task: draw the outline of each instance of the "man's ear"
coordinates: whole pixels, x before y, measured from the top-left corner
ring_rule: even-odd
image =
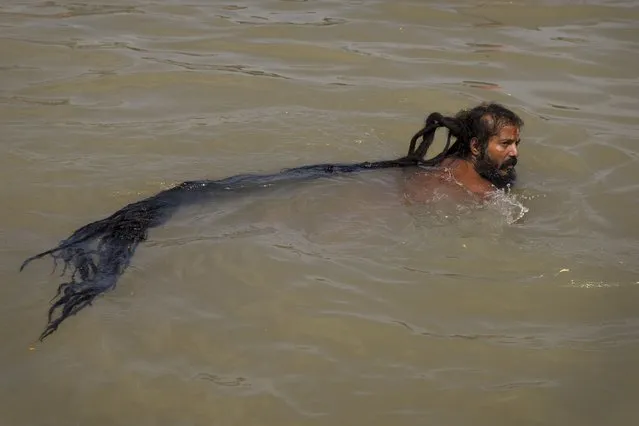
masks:
[[[475,137],[471,139],[470,144],[470,149],[473,156],[476,157],[480,156],[481,150],[481,145],[479,141],[476,137]]]

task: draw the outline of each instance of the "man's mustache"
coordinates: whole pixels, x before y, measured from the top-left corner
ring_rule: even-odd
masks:
[[[517,162],[517,158],[515,157],[511,157],[502,164],[500,168],[503,169],[505,169],[512,166],[512,167],[516,166]]]

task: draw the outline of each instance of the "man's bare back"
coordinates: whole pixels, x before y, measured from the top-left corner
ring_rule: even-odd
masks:
[[[415,202],[429,202],[444,197],[458,201],[481,201],[486,199],[498,189],[485,179],[478,176],[472,167],[467,161],[459,159],[445,159],[439,167],[418,170],[406,180],[405,194],[408,201]]]

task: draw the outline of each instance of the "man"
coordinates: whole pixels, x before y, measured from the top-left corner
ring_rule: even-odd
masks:
[[[220,195],[232,193],[245,194],[247,189],[267,188],[282,182],[302,181],[368,170],[392,168],[414,168],[418,165],[421,170],[412,176],[409,192],[414,192],[417,200],[425,195],[424,189],[438,187],[435,181],[440,181],[452,188],[484,198],[497,189],[506,188],[514,182],[522,121],[517,115],[500,105],[492,103],[459,112],[455,117],[445,117],[438,113],[429,114],[424,127],[412,137],[407,156],[394,160],[345,164],[322,164],[302,166],[284,170],[278,173],[261,175],[243,174],[216,180],[188,181],[142,200],[131,203],[107,217],[80,227],[55,247],[24,260],[21,270],[33,260],[48,256],[63,262],[70,276],[68,281],[59,285],[57,293],[49,310],[48,323],[40,337],[41,341],[55,331],[63,321],[91,304],[97,296],[115,288],[119,278],[128,267],[139,244],[147,239],[149,230],[165,223],[180,206],[211,200],[218,200]],[[433,158],[425,159],[438,127],[446,127],[449,132],[447,144],[443,151]],[[451,147],[451,138],[456,138]]]
[[[510,188],[516,180],[515,166],[519,155],[520,132],[524,121],[513,112],[496,103],[485,103],[468,110],[462,110],[454,117],[444,117],[437,113],[431,114],[427,120],[425,127],[413,137],[407,159],[424,158],[433,139],[437,127],[447,127],[449,131],[448,141],[442,153],[429,160],[422,160],[421,164],[428,167],[417,172],[409,179],[407,191],[409,198],[416,201],[432,200],[434,191],[441,189],[443,183],[448,189],[447,193],[453,195],[469,194],[482,199],[487,198],[497,190]],[[414,150],[416,142],[421,137],[423,141],[418,149]],[[457,140],[450,146],[451,136]]]

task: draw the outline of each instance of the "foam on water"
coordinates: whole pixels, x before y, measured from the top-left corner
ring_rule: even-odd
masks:
[[[507,224],[514,224],[521,220],[529,210],[526,206],[525,207],[515,194],[499,191],[493,195],[487,203],[488,208],[497,210],[500,214],[500,216],[504,218]]]

